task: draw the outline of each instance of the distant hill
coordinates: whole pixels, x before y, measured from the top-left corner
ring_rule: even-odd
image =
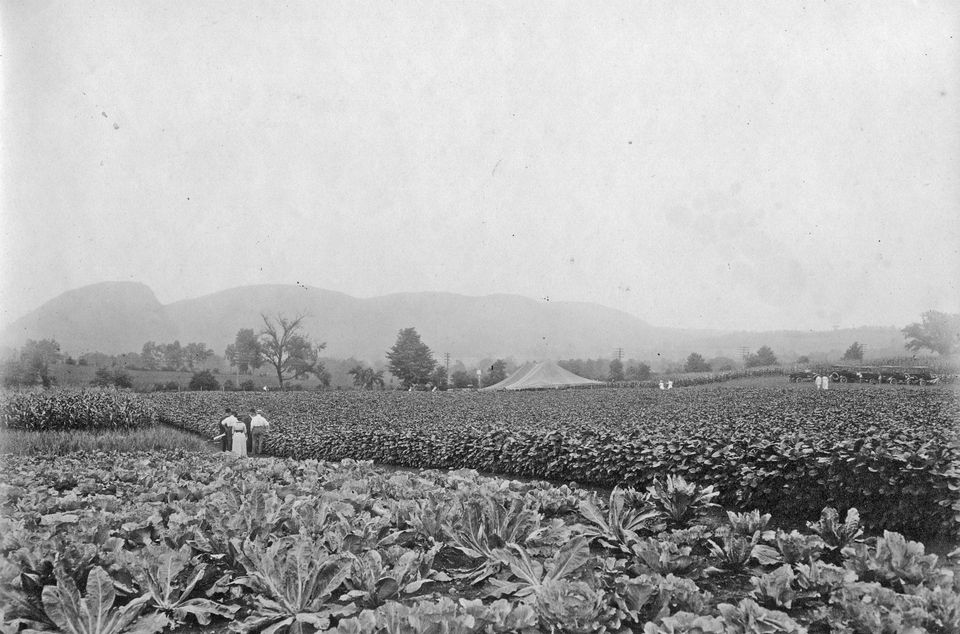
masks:
[[[111,354],[141,350],[144,343],[149,340],[171,341],[178,336],[178,328],[167,316],[165,308],[159,302],[151,289],[144,284],[128,282],[104,282],[65,292],[12,324],[0,336],[3,345],[18,346],[28,339],[55,338],[63,349],[78,354],[89,351],[99,351]]]
[[[261,328],[261,314],[305,315],[304,328],[313,340],[328,342],[324,356],[380,362],[402,328],[414,326],[439,358],[445,352],[465,362],[487,358],[512,358],[518,361],[532,360],[610,357],[621,347],[626,357],[647,360],[682,359],[695,350],[706,356],[739,357],[739,347],[771,346],[782,360],[791,360],[799,354],[832,353],[836,358],[855,340],[866,345],[870,354],[903,354],[903,337],[896,328],[866,328],[816,332],[781,331],[756,333],[657,328],[630,314],[596,304],[567,302],[543,302],[513,295],[466,296],[449,293],[403,293],[371,298],[356,298],[342,293],[293,285],[263,285],[240,287],[162,306],[148,287],[140,283],[112,282],[92,285],[64,293],[12,324],[0,336],[3,345],[20,346],[26,339],[55,338],[71,355],[93,350],[111,354],[140,351],[145,341],[203,342],[220,355],[240,328]]]

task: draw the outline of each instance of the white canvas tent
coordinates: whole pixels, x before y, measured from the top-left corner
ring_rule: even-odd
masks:
[[[581,377],[564,369],[552,361],[527,363],[519,368],[507,378],[496,384],[481,389],[481,391],[515,390],[534,389],[555,389],[574,386],[595,385],[601,385],[601,382]]]

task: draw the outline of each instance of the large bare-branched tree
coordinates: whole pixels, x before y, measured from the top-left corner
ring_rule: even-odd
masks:
[[[308,336],[301,333],[301,324],[306,315],[299,315],[291,320],[279,314],[274,320],[262,313],[264,327],[259,334],[262,359],[275,369],[281,391],[286,379],[304,377],[310,374],[314,374],[322,379],[325,372],[324,364],[319,361],[319,352],[326,348],[326,343],[312,344]]]

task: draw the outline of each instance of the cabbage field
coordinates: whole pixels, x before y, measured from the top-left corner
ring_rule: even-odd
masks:
[[[515,393],[340,392],[131,394],[106,391],[47,391],[3,395],[0,428],[18,433],[113,434],[173,425],[193,432],[201,451],[84,451],[0,456],[0,632],[331,632],[357,634],[470,632],[819,633],[960,632],[960,447],[957,393],[939,388],[848,389],[824,392],[794,385],[656,390],[605,389]],[[275,457],[245,458],[208,450],[227,405],[241,411],[258,406],[273,424],[266,448]],[[935,539],[937,555],[920,542]]]
[[[482,477],[470,470],[385,473],[369,464],[269,458],[237,459],[230,454],[94,453],[65,458],[7,456],[0,468],[0,617],[4,631],[122,632],[199,631],[406,634],[496,632],[609,632],[680,633],[929,632],[940,634],[960,631],[960,577],[951,565],[895,532],[867,540],[856,510],[824,509],[800,530],[775,529],[769,514],[716,512],[716,491],[670,476],[644,491],[617,488],[607,498],[576,488]]]

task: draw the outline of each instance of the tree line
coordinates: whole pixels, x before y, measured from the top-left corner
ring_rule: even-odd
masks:
[[[0,367],[4,386],[53,385],[54,379],[49,368],[56,363],[110,365],[114,369],[98,368],[92,384],[129,387],[133,384],[122,368],[195,372],[191,386],[206,389],[218,384],[210,371],[203,367],[217,356],[206,344],[197,342],[145,343],[140,353],[130,353],[113,357],[96,353],[85,355],[78,360],[63,354],[58,343],[54,339],[29,340],[5,359]],[[314,343],[303,330],[304,314],[291,318],[261,314],[262,326],[240,329],[223,353],[226,362],[243,374],[265,367],[270,368],[282,390],[288,381],[315,376],[322,386],[330,386],[331,375],[320,356],[327,342]],[[458,361],[448,376],[446,367],[437,361],[414,327],[400,329],[393,347],[385,352],[386,368],[404,389],[461,388],[490,386],[506,378],[516,365],[503,358],[480,363],[481,370],[469,370]],[[902,328],[906,349],[912,351],[929,350],[941,356],[948,356],[960,350],[960,314],[949,314],[931,310],[922,314],[921,320]],[[617,359],[570,359],[557,362],[561,367],[586,378],[612,382],[648,380],[654,373],[647,362]],[[733,369],[733,360],[721,357],[707,361],[700,353],[691,352],[682,366],[667,368],[671,372],[706,372]],[[385,389],[386,381],[383,369],[375,369],[357,362],[347,372],[356,387],[363,389]],[[743,356],[743,363],[747,368],[776,365],[779,361],[771,348],[764,346]],[[844,352],[843,361],[862,361],[865,347],[856,341]]]

